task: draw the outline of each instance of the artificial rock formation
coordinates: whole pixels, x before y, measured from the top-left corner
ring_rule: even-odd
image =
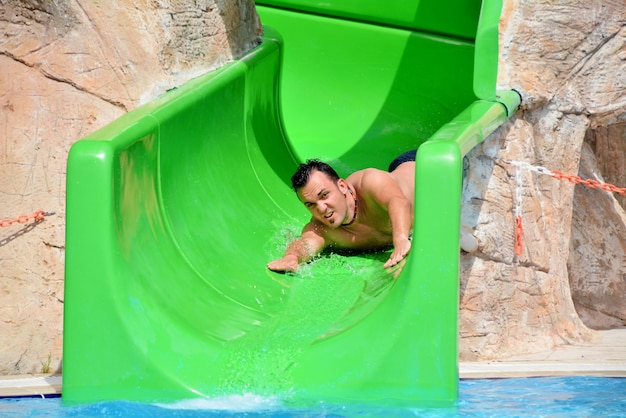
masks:
[[[624,122],[626,115],[626,12],[623,1],[589,2],[574,0],[565,3],[546,0],[524,1],[506,1],[500,27],[499,85],[504,89],[516,88],[523,98],[522,109],[509,121],[469,155],[470,167],[463,191],[463,223],[474,227],[480,250],[462,256],[460,334],[462,359],[494,359],[552,348],[557,345],[594,338],[592,328],[623,326],[626,320],[625,297],[625,220],[623,208],[612,194],[600,189],[590,189],[547,175],[553,169],[572,175],[579,176],[603,181],[603,175],[626,186],[624,175]],[[522,254],[516,255],[515,216],[522,214]]]
[[[252,0],[116,0],[102,2],[75,0],[39,1],[35,0],[0,0],[0,203],[0,219],[31,213],[40,208],[55,214],[38,223],[14,224],[0,230],[0,374],[19,374],[59,370],[62,356],[62,332],[65,193],[65,165],[70,146],[76,141],[138,106],[194,77],[221,66],[257,45],[262,30]]]
[[[577,311],[587,326],[596,329],[620,328],[626,326],[626,216],[623,203],[624,195],[611,193],[598,189],[577,186],[575,198],[568,265],[568,269],[573,300]],[[597,142],[599,130],[608,149],[623,148],[626,143],[626,124],[623,123],[591,130],[587,134],[588,141],[583,146],[579,173],[582,178],[606,182],[620,188],[626,187],[626,172],[623,168],[626,155],[623,151],[615,155],[606,154],[607,149]],[[616,135],[604,135],[613,131]],[[613,166],[619,170],[613,171]]]

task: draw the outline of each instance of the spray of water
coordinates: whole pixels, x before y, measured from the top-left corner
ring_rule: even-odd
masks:
[[[302,351],[317,341],[339,333],[359,322],[375,308],[394,283],[393,276],[382,267],[389,253],[342,255],[328,252],[301,266],[296,273],[283,275],[271,273],[271,277],[277,276],[288,291],[283,299],[283,305],[279,312],[260,327],[229,343],[221,360],[223,368],[221,375],[225,376],[221,385],[224,394],[237,394],[242,396],[252,393],[265,399],[279,393],[284,399],[292,389],[290,371],[297,362]],[[289,225],[282,225],[277,230],[277,235],[268,252],[273,256],[280,257],[289,243],[299,235],[299,228]]]

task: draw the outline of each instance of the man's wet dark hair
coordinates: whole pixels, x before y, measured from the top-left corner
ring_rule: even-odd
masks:
[[[295,191],[305,186],[310,178],[311,173],[315,170],[319,171],[327,175],[332,180],[336,183],[339,179],[339,177],[335,170],[329,165],[317,159],[310,159],[301,164],[295,173],[291,178],[292,186]]]

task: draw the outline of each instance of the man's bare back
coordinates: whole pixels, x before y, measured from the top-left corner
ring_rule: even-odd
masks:
[[[361,250],[377,250],[393,247],[393,252],[384,267],[390,267],[398,263],[409,253],[411,245],[409,238],[412,229],[413,215],[415,163],[410,160],[401,164],[390,173],[372,168],[357,171],[345,179],[340,179],[331,167],[316,160],[310,160],[305,164],[301,165],[292,182],[300,200],[312,214],[312,219],[303,229],[301,237],[290,244],[282,258],[269,263],[268,268],[275,271],[295,271],[298,265],[311,259],[326,247],[331,247]]]

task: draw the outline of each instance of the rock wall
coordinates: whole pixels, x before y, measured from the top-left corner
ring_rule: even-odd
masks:
[[[624,198],[621,194],[616,195],[597,189],[577,186],[573,216],[568,269],[573,300],[578,313],[586,325],[595,329],[606,329],[626,326],[626,239],[626,214],[617,197]],[[583,147],[579,173],[582,178],[594,179],[603,182],[613,177],[603,169],[607,164],[599,163],[607,161],[602,153],[594,154],[592,146],[586,142]],[[609,137],[615,146],[623,147],[625,136]],[[626,173],[622,170],[615,178],[623,177]],[[616,163],[624,162],[623,152]],[[614,183],[626,187],[626,182],[622,181]]]
[[[522,110],[469,155],[470,170],[464,186],[462,223],[475,228],[480,251],[462,256],[460,334],[462,359],[495,359],[550,348],[560,344],[593,338],[593,329],[625,325],[625,220],[623,208],[612,194],[550,177],[545,171],[556,170],[585,178],[610,179],[626,187],[624,144],[624,122],[626,115],[626,11],[622,0],[595,2],[572,0],[567,2],[506,0],[500,24],[499,88],[517,90],[523,97]],[[515,210],[522,214],[522,254],[515,255]]]
[[[40,208],[55,214],[38,223],[14,224],[0,230],[0,374],[19,374],[60,370],[62,354],[62,333],[65,190],[65,167],[68,150],[74,142],[165,91],[224,64],[255,46],[262,29],[252,0],[112,0],[108,1],[74,0],[39,1],[35,0],[0,0],[0,203],[0,219],[31,213]]]

